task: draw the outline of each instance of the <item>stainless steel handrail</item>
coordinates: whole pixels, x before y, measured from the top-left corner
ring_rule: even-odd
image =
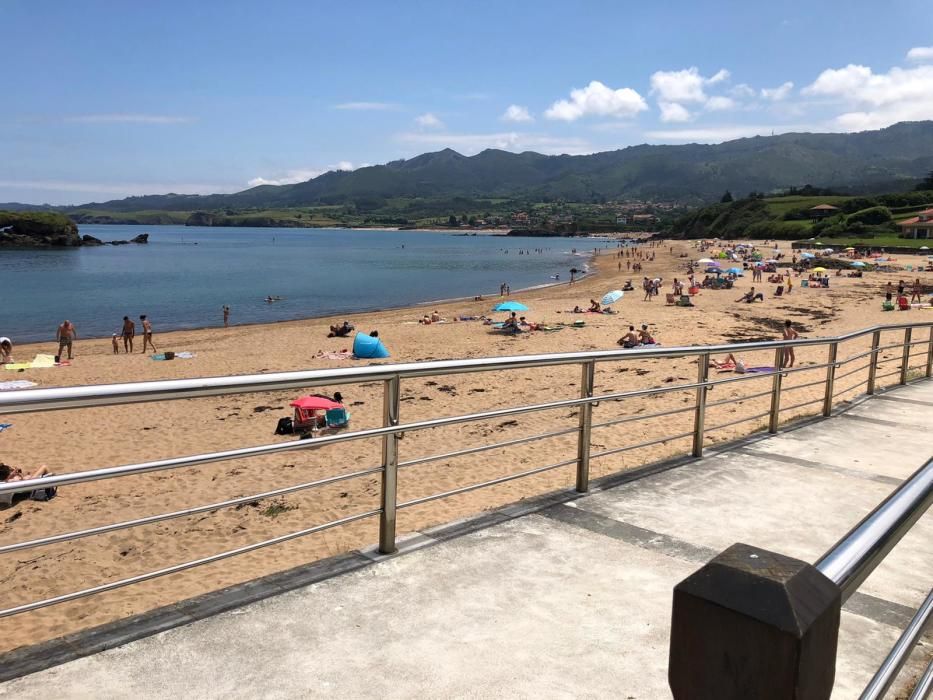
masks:
[[[878,700],[884,696],[903,666],[933,613],[933,589],[930,590],[925,600],[921,605],[860,697],[859,700]]]
[[[282,390],[351,383],[382,382],[384,402],[383,426],[303,440],[254,446],[0,484],[1,495],[244,458],[317,448],[350,441],[379,438],[383,444],[383,465],[206,505],[0,546],[0,554],[67,541],[206,512],[349,479],[381,473],[382,479],[381,507],[210,556],[47,599],[0,610],[1,617],[41,608],[181,571],[369,517],[380,515],[379,547],[382,552],[395,551],[395,511],[575,464],[577,491],[588,489],[590,460],[677,440],[694,437],[692,455],[701,456],[705,433],[770,416],[769,429],[773,432],[779,423],[781,379],[794,373],[827,369],[827,379],[784,388],[788,391],[826,383],[825,397],[782,409],[788,410],[823,401],[825,415],[832,406],[834,370],[852,360],[835,361],[837,344],[871,334],[873,347],[867,354],[872,356],[870,371],[867,393],[873,393],[881,332],[904,329],[904,355],[915,344],[929,343],[926,377],[933,375],[933,321],[921,323],[878,326],[835,337],[725,345],[620,350],[370,366],[362,368],[311,371],[21,391],[0,397],[0,415],[7,414]],[[407,378],[576,364],[583,368],[580,397],[404,423],[399,420],[400,381]],[[578,457],[399,503],[395,489],[398,469],[576,433]],[[401,461],[398,453],[400,436],[404,433],[562,408],[580,408],[577,427]],[[697,382],[598,394],[593,391],[595,364],[601,362],[698,356]],[[590,453],[591,430],[624,423],[646,420],[688,411],[696,412],[693,430]],[[695,390],[696,405],[642,415],[627,416],[593,424],[591,411],[601,402],[615,402]],[[715,379],[709,377],[710,354],[774,350],[776,371]],[[772,397],[771,411],[712,426],[704,426],[705,408],[767,395]],[[795,368],[781,369],[783,348],[830,345],[829,362]],[[770,377],[772,389],[733,399],[706,403],[706,394],[717,386]],[[930,328],[930,340],[911,342],[912,328]],[[901,369],[902,384],[907,374]]]
[[[850,531],[815,564],[816,568],[840,588],[843,602],[848,599],[902,537],[933,503],[933,458],[931,458]]]
[[[395,377],[406,378],[539,367],[581,363],[652,358],[670,358],[741,351],[745,352],[790,347],[800,347],[852,340],[872,333],[913,328],[933,327],[931,321],[911,324],[896,324],[877,326],[833,337],[755,342],[751,343],[663,348],[648,348],[451,360],[346,368],[192,379],[170,380],[76,387],[22,390],[0,398],[0,414],[182,399],[234,394],[298,389],[316,386],[382,381]]]

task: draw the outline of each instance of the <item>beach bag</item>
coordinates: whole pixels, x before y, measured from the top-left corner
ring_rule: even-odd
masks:
[[[276,435],[283,435],[292,434],[294,430],[293,425],[293,421],[291,417],[284,417],[279,420],[275,432]]]
[[[35,501],[50,501],[57,493],[57,487],[48,487],[33,490],[30,494],[29,499]]]

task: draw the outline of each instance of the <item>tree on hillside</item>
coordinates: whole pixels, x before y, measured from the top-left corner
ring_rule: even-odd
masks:
[[[733,202],[734,200],[733,196],[730,191],[727,190],[721,198],[720,203],[726,203]]]
[[[450,215],[448,219],[448,226],[453,227],[457,227],[458,225],[458,221],[455,215]]]
[[[930,171],[926,176],[915,188],[916,191],[933,190],[933,171]]]

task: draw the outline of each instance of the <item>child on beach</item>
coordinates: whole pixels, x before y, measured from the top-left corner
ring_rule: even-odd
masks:
[[[12,353],[13,349],[12,341],[7,337],[0,337],[0,364],[6,364],[13,363]]]
[[[793,340],[799,338],[799,333],[792,327],[792,323],[789,319],[785,321],[783,333],[783,339],[788,340]],[[794,347],[785,347],[783,353],[783,367],[793,367],[795,360]]]
[[[112,333],[112,350],[114,355],[119,354],[119,348],[118,339],[119,337],[117,333]]]

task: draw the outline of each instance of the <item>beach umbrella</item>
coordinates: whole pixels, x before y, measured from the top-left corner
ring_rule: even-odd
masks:
[[[922,246],[921,245],[920,250],[929,250],[929,247],[927,246]]]
[[[850,265],[857,267],[863,267],[867,264],[861,261],[853,261]]]
[[[855,248],[853,247],[846,247],[845,250],[848,251],[855,251]]]
[[[811,253],[805,252],[801,254],[801,258],[805,258],[810,259],[815,257],[815,255]]]
[[[770,263],[777,263],[778,261],[779,260],[773,258],[765,261],[765,262]]]
[[[511,312],[528,311],[529,307],[521,303],[513,301],[506,301],[508,302],[503,302],[494,307],[493,311],[502,311]]]
[[[734,274],[741,275],[743,272],[741,268],[735,267],[730,267],[732,268],[728,268],[727,272]]]
[[[832,248],[826,248],[822,251],[824,255],[828,255],[833,253],[834,252]]]
[[[328,398],[317,396],[304,396],[290,403],[291,406],[307,410],[326,410],[343,407],[343,405]]]
[[[604,295],[600,303],[604,306],[608,306],[614,303],[620,299],[624,296],[624,292],[620,290],[612,290]]]
[[[811,270],[814,272],[825,272],[826,270],[826,268],[822,267],[816,267]]]
[[[713,264],[714,262],[712,259],[708,258],[702,258],[697,261],[698,264]]]

